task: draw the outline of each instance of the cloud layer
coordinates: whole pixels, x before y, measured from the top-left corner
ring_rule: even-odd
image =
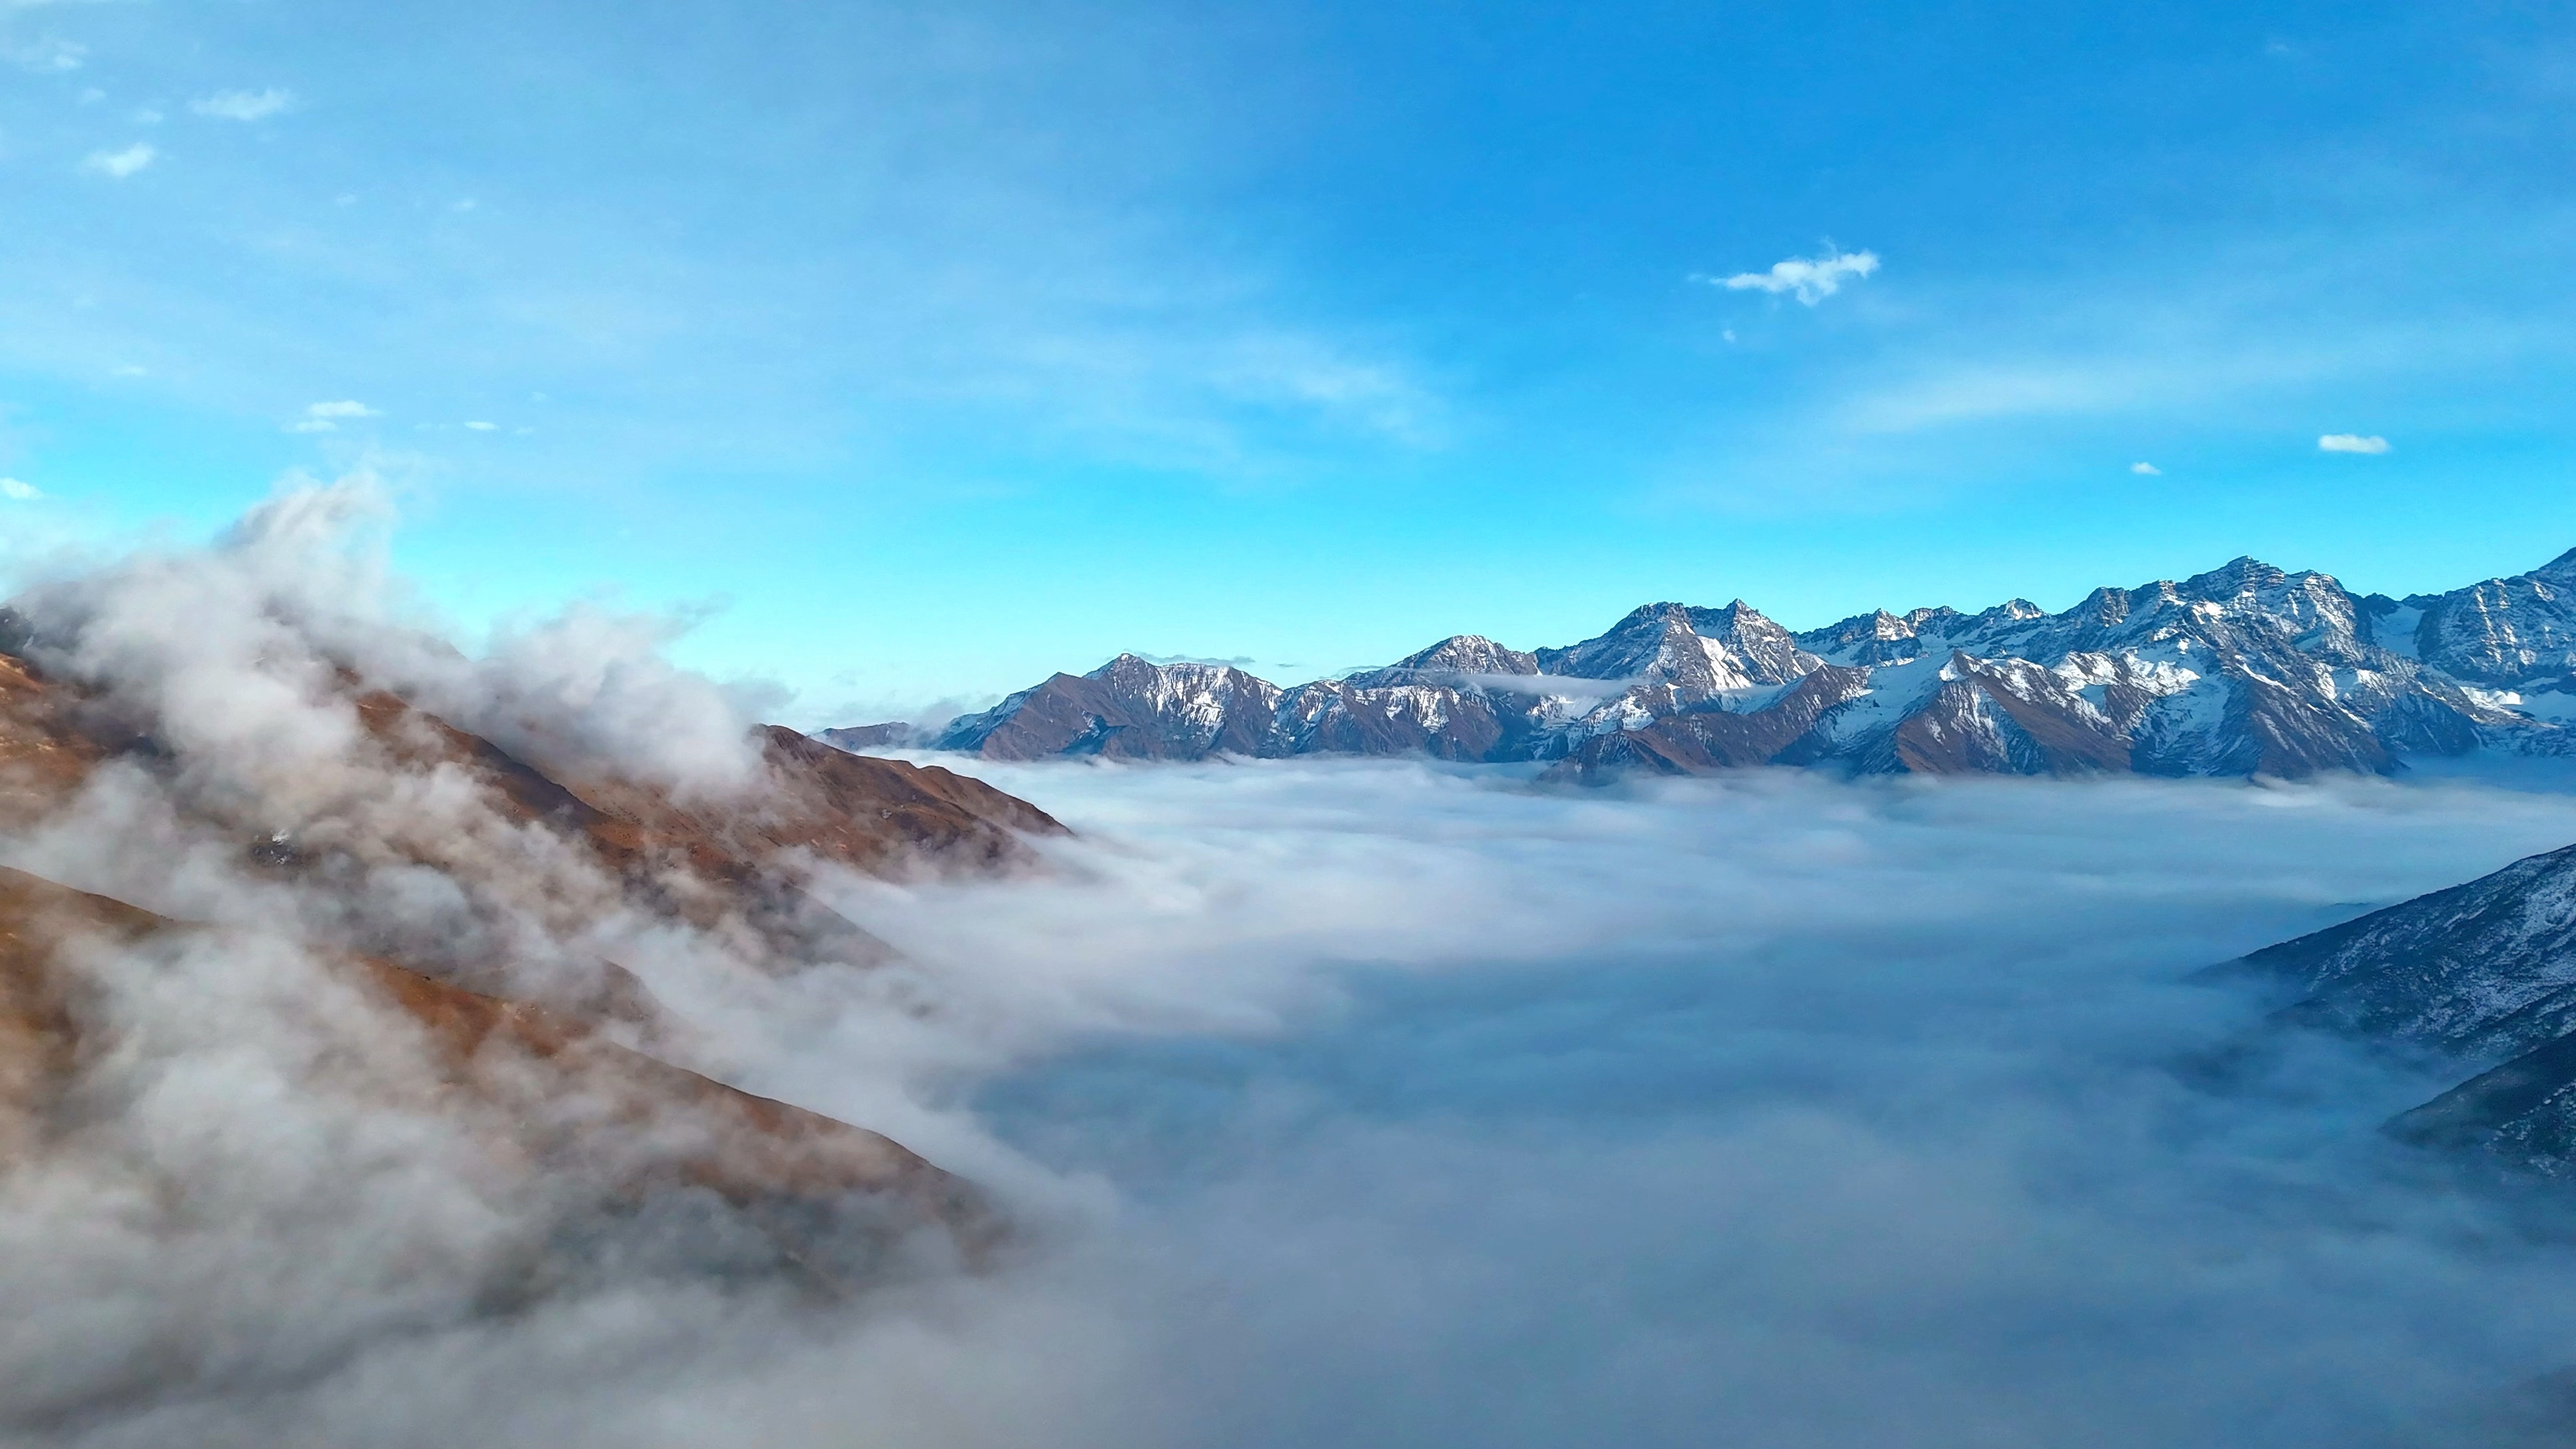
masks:
[[[2252,1024],[2260,1004],[2179,981],[2188,969],[2576,836],[2576,800],[2463,785],[1846,784],[1758,774],[1601,796],[1530,791],[1475,771],[1332,763],[1172,769],[1009,768],[990,773],[1091,832],[1058,882],[878,902],[869,916],[998,1024],[1051,1016],[1099,1044],[1007,1078],[982,1096],[1003,1135],[1064,1172],[1113,1182],[1127,1205],[1101,1272],[1183,1442],[1290,1446],[1352,1436],[1385,1444],[2342,1444],[2497,1432],[2482,1415],[2559,1358],[2576,1260],[2373,1130],[2440,1082],[2332,1043],[2296,1042],[2220,1091],[2183,1067]]]

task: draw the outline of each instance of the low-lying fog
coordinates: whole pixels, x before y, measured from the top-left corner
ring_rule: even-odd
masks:
[[[531,834],[366,762],[324,682],[354,661],[496,737],[581,749],[626,776],[713,791],[750,777],[743,698],[661,663],[662,625],[576,609],[468,657],[409,633],[399,593],[348,534],[382,509],[349,485],[286,492],[213,547],[71,569],[29,604],[175,753],[176,769],[104,768],[64,815],[0,846],[0,862],[230,928],[169,958],[109,964],[120,1030],[75,1141],[0,1176],[0,1445],[733,1446],[1997,1446],[2498,1444],[2576,1413],[2533,1384],[2576,1366],[2576,1187],[2504,1183],[2381,1138],[2375,1124],[2452,1079],[2361,1046],[2307,1038],[2225,1060],[2266,1010],[2248,990],[2188,984],[2196,967],[2576,840],[2576,794],[2460,778],[2306,783],[1841,781],[1774,771],[1598,791],[1535,787],[1523,771],[1375,761],[1140,767],[958,762],[1074,826],[1031,878],[911,887],[833,875],[819,889],[910,959],[874,970],[744,959],[723,934],[648,915]],[[316,1087],[364,1035],[314,1024],[364,1011],[313,964],[343,922],[412,928],[469,885],[496,903],[532,960],[610,952],[690,1026],[686,1063],[887,1133],[986,1185],[1019,1230],[984,1273],[929,1255],[848,1301],[604,1260],[503,1312],[472,1297],[529,1237],[452,1131]],[[444,836],[448,877],[393,870],[366,896],[245,872],[238,833],[182,821],[203,800]]]
[[[2576,797],[2476,783],[1863,782],[1772,772],[1603,793],[1534,789],[1501,772],[1357,762],[1184,767],[974,766],[1082,831],[1047,881],[929,889],[853,888],[848,909],[910,951],[953,1036],[896,1047],[867,1011],[774,1027],[747,1072],[754,1085],[879,1122],[891,1106],[847,1085],[845,1061],[911,1050],[928,1110],[896,1126],[924,1149],[1061,1213],[1044,1251],[990,1285],[919,1391],[950,1403],[959,1440],[1238,1445],[2269,1445],[2496,1442],[2535,1379],[2576,1359],[2576,1198],[2491,1188],[2374,1132],[2448,1081],[2322,1040],[2294,1043],[2217,1088],[2192,1060],[2255,1022],[2262,1003],[2181,979],[2194,968],[2576,839]]]

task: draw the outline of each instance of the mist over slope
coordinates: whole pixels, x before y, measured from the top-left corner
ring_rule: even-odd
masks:
[[[1398,761],[978,765],[995,796],[941,784],[977,868],[868,853],[773,792],[838,764],[756,731],[747,698],[663,662],[664,624],[580,610],[469,652],[415,618],[367,540],[379,505],[361,488],[287,494],[218,544],[67,567],[21,593],[17,648],[83,701],[83,738],[140,742],[58,772],[69,734],[13,741],[0,864],[193,924],[128,943],[106,929],[69,939],[88,988],[66,1086],[0,1143],[0,1443],[21,1445],[702,1445],[2411,1444],[2508,1442],[2534,1380],[2576,1360],[2576,1220],[2565,1203],[2388,1140],[2376,1124],[2444,1083],[2434,1066],[2327,1037],[2291,1036],[2219,1077],[2197,1065],[2262,1021],[2262,998],[2187,981],[2205,965],[2576,839],[2576,796],[2473,782],[1842,781],[1784,770],[1567,791],[1512,770]],[[713,1191],[640,1194],[631,1175],[507,1147],[526,1096],[461,1094],[434,1032],[387,1010],[348,963],[397,956],[595,1019],[601,1042],[881,1133],[969,1182],[1008,1228],[980,1257],[920,1218],[776,1221]],[[577,1117],[617,1168],[684,1160],[701,1117]],[[415,715],[484,742],[595,812],[515,809],[551,795]],[[595,997],[607,961],[644,995]]]
[[[0,1233],[0,1292],[13,1308],[0,1342],[0,1436],[69,1443],[450,1442],[487,1404],[409,1411],[365,1399],[379,1376],[490,1340],[514,1357],[593,1352],[763,1304],[780,1311],[975,1268],[1008,1233],[991,1198],[882,1135],[728,1086],[727,1044],[659,994],[775,1001],[802,978],[859,979],[893,963],[885,945],[812,898],[817,874],[983,872],[1034,865],[1026,839],[1062,830],[1038,810],[947,772],[855,758],[750,719],[738,697],[661,660],[662,624],[578,610],[468,656],[425,627],[381,569],[382,499],[362,480],[286,490],[212,545],[63,565],[21,590],[0,622]],[[471,1378],[393,1389],[439,1401],[472,1391]]]

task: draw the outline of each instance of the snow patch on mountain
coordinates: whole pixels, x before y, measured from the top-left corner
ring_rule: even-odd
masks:
[[[1421,754],[1457,761],[1552,761],[1586,779],[1657,760],[1656,769],[1787,762],[1861,772],[1945,771],[2300,776],[2334,769],[2386,774],[2405,760],[2472,753],[2576,754],[2576,550],[2530,573],[2403,600],[2350,593],[2330,575],[2241,558],[2190,578],[2100,589],[2056,614],[2018,597],[1972,614],[1944,606],[1868,612],[1799,634],[1738,600],[1718,609],[1669,601],[1643,605],[1588,641],[1522,652],[1477,634],[1454,635],[1390,665],[1283,689],[1230,665],[1121,656],[1083,676],[1061,674],[936,732],[931,744],[1003,759],[1086,754],[1158,759],[1319,754]],[[830,735],[856,744],[897,743],[893,729],[865,727]]]

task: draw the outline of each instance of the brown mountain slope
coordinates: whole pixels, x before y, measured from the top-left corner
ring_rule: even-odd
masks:
[[[103,694],[0,653],[0,830],[34,841],[70,828],[135,898],[161,903],[149,835],[118,834],[117,801],[175,812],[184,835],[240,869],[242,919],[284,910],[277,936],[186,924],[15,871],[0,871],[0,1166],[47,1150],[118,1036],[114,995],[160,960],[308,944],[318,1000],[355,995],[373,1008],[317,1018],[358,1034],[324,1053],[340,1066],[298,1088],[334,1100],[343,1092],[453,1125],[530,1195],[591,1203],[590,1223],[712,1194],[790,1262],[830,1276],[848,1272],[850,1253],[935,1223],[971,1254],[993,1234],[973,1189],[880,1135],[731,1088],[631,1048],[660,1049],[658,1007],[612,955],[619,941],[689,936],[708,969],[794,970],[825,961],[867,965],[893,953],[804,892],[817,862],[888,876],[1013,868],[1036,858],[1023,837],[1064,833],[1043,811],[971,779],[890,760],[859,759],[775,726],[755,737],[764,768],[747,790],[691,800],[610,773],[567,779],[343,671],[310,706],[350,712],[349,744],[288,773],[210,769]],[[601,935],[593,927],[621,916],[633,924]],[[289,888],[266,906],[263,881]]]
[[[614,868],[677,863],[710,880],[743,884],[776,867],[778,854],[795,848],[869,873],[888,874],[911,868],[989,869],[1027,862],[1031,856],[1017,834],[1061,835],[1065,827],[1033,805],[945,769],[850,755],[778,725],[756,732],[772,788],[749,799],[684,807],[662,790],[608,774],[558,782],[491,743],[378,690],[352,701],[367,731],[408,764],[424,767],[445,763],[463,768],[494,792],[513,819],[549,821],[583,838]]]
[[[604,771],[561,779],[385,690],[365,691],[344,671],[337,684],[361,734],[350,755],[283,828],[235,793],[211,801],[216,829],[235,835],[263,866],[294,874],[425,865],[514,910],[541,914],[566,938],[624,894],[628,905],[705,930],[739,921],[775,969],[824,959],[863,965],[891,959],[891,950],[805,894],[816,862],[887,876],[1014,869],[1035,860],[1023,836],[1063,835],[1064,827],[1033,805],[943,769],[849,755],[777,725],[756,732],[762,770],[754,785],[724,798],[677,801],[670,792]],[[0,828],[27,827],[65,805],[105,762],[122,758],[156,774],[183,773],[188,765],[79,686],[0,654]],[[503,964],[485,951],[470,971],[439,943],[358,935],[345,942],[356,953],[387,953],[473,986],[528,996],[532,986],[495,976]],[[526,843],[503,838],[532,824],[576,848],[572,857],[528,863]],[[618,993],[575,982],[532,992],[562,1009]],[[464,959],[478,959],[479,943],[458,941]]]
[[[972,1188],[879,1134],[736,1089],[605,1041],[585,1024],[544,1008],[470,992],[384,961],[350,957],[325,966],[377,1008],[378,1023],[426,1064],[437,1091],[424,1101],[402,1071],[386,1067],[387,1043],[356,1035],[333,1057],[358,1078],[338,1086],[467,1123],[480,1134],[495,1167],[570,1180],[606,1203],[632,1202],[684,1187],[704,1188],[752,1215],[791,1261],[803,1261],[809,1248],[792,1225],[859,1206],[878,1232],[937,1225],[971,1256],[990,1244],[996,1225]],[[98,954],[217,933],[0,867],[0,1163],[24,1161],[45,1150],[57,1132],[59,1109],[91,1060],[115,1047],[116,1027],[93,973]]]

